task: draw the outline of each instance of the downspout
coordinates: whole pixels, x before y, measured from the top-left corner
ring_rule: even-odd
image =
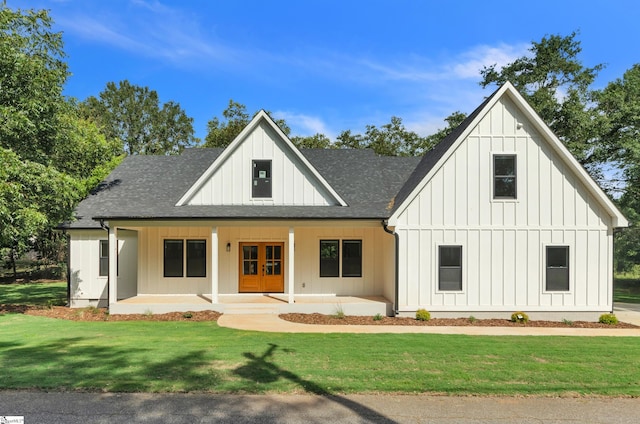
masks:
[[[109,277],[109,272],[108,270],[107,289],[107,309],[109,309],[110,295],[110,286],[109,282],[110,276]],[[103,219],[100,219],[100,224],[101,228],[107,231],[107,241],[109,238],[109,227],[105,224]],[[99,299],[98,301],[98,306],[99,304]]]
[[[383,229],[386,233],[393,235],[395,240],[395,275],[394,306],[394,315],[398,316],[399,312],[398,304],[399,300],[399,293],[398,295],[399,287],[399,235],[395,231],[389,230],[387,221],[383,219],[382,223]]]

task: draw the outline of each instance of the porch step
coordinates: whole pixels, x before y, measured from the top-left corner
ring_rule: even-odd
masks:
[[[279,314],[281,305],[277,304],[265,304],[248,303],[244,304],[225,304],[223,313],[226,314]]]

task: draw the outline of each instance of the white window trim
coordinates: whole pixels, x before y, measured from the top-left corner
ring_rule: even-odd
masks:
[[[521,186],[521,170],[519,154],[515,151],[491,151],[489,160],[490,166],[490,182],[491,202],[502,203],[518,203],[522,193]],[[495,198],[494,194],[495,190],[494,156],[503,155],[507,156],[510,155],[515,156],[516,168],[516,198]]]

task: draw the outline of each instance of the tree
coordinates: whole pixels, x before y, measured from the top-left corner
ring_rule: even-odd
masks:
[[[52,167],[27,160],[23,160],[12,150],[0,148],[0,223],[0,246],[10,250],[10,257],[15,275],[15,259],[32,247],[42,232],[69,218],[72,210],[79,198],[80,192],[77,181]]]
[[[60,109],[64,107],[62,89],[68,75],[67,65],[64,61],[63,43],[61,33],[51,32],[52,21],[47,11],[22,10],[11,10],[3,3],[0,8],[0,147],[13,150],[22,158],[44,164],[51,163],[51,153],[55,150],[59,125]]]
[[[245,105],[234,101],[230,98],[228,107],[222,113],[224,120],[222,120],[217,117],[212,118],[208,123],[208,130],[203,147],[210,148],[224,148],[230,144],[242,131],[251,122],[250,115],[247,113]],[[290,135],[290,129],[283,119],[275,119],[274,121],[286,135]]]
[[[540,42],[532,42],[531,55],[519,58],[499,70],[497,64],[481,69],[482,80],[480,84],[483,87],[494,84],[499,85],[509,81],[516,87],[545,122],[585,167],[594,174],[598,170],[598,166],[607,157],[598,141],[602,125],[602,120],[596,108],[592,106],[593,92],[590,87],[603,65],[599,64],[593,67],[584,67],[578,58],[581,51],[580,43],[576,38],[578,33],[574,32],[568,36],[552,35],[543,37]]]
[[[343,131],[337,138],[336,147],[341,148],[369,148],[374,150],[377,154],[387,156],[413,156],[423,154],[426,148],[431,146],[426,146],[425,139],[421,137],[415,132],[407,130],[404,126],[401,118],[393,116],[389,123],[383,125],[379,128],[374,125],[367,125],[365,134],[352,134],[350,130]]]
[[[187,116],[178,104],[171,101],[160,106],[159,98],[157,92],[146,87],[134,85],[125,80],[117,84],[109,82],[104,90],[99,94],[99,98],[92,96],[86,99],[81,105],[82,112],[85,117],[94,121],[102,131],[107,139],[119,139],[123,144],[125,153],[129,155],[140,154],[178,154],[185,148],[196,144],[198,140],[194,136],[193,119]]]
[[[437,130],[439,131],[422,139],[422,144],[413,148],[416,153],[424,154],[430,150],[443,139],[456,129],[464,120],[467,115],[459,111],[454,112],[444,119],[447,124],[445,128]],[[419,154],[413,154],[416,156]]]
[[[311,136],[297,136],[291,137],[291,140],[297,148],[317,148],[321,149],[332,148],[331,140],[325,135],[320,133],[317,133]]]

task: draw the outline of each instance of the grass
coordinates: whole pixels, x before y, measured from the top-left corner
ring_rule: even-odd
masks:
[[[15,305],[30,305],[35,306],[62,305],[66,304],[67,290],[66,282],[53,282],[51,283],[25,283],[0,284],[0,304]]]
[[[416,334],[287,334],[248,332],[221,328],[214,322],[74,322],[17,314],[0,315],[0,389],[95,390],[135,392],[173,392],[196,391],[227,393],[304,392],[328,394],[371,392],[440,393],[462,395],[552,395],[575,394],[618,396],[640,396],[640,345],[637,338],[577,337],[493,337]]]
[[[633,303],[640,303],[640,275],[634,274],[624,274],[620,275],[616,275],[614,279],[614,302]]]
[[[414,334],[287,334],[247,332],[221,328],[214,322],[75,322],[18,314],[0,315],[0,389],[82,390],[136,392],[298,393],[336,394],[370,392],[435,393],[462,395],[569,395],[640,396],[640,345],[637,338],[599,337],[503,337]],[[65,283],[0,285],[0,303],[47,305],[53,300],[63,299],[66,292]]]

